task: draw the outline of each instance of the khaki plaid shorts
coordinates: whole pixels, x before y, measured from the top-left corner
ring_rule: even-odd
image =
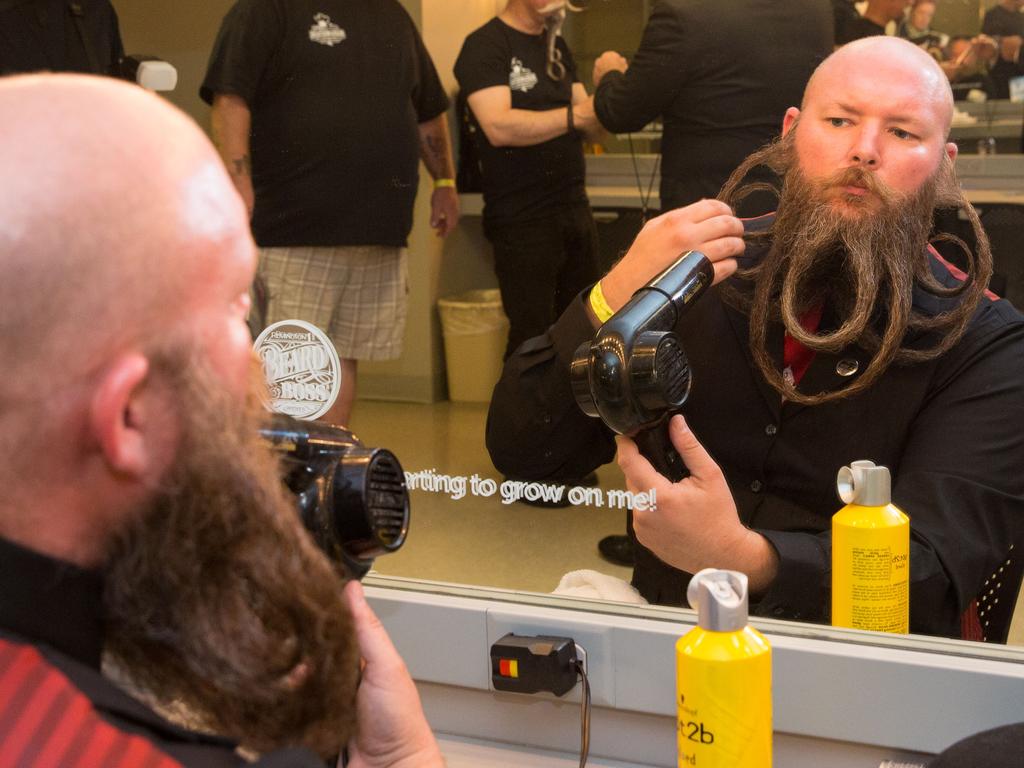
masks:
[[[341,358],[364,360],[384,360],[397,358],[401,355],[407,308],[408,280],[406,248],[386,246],[341,246],[337,247],[276,247],[260,249],[259,272],[266,284],[268,295],[267,324],[289,319],[304,320],[325,331],[332,340]]]

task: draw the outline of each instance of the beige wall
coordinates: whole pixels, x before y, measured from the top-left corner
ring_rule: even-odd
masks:
[[[389,363],[365,363],[361,368],[360,396],[421,401],[439,400],[445,396],[442,342],[436,308],[437,298],[472,288],[490,287],[496,285],[489,249],[481,233],[479,218],[469,218],[444,242],[438,240],[429,227],[430,176],[421,168],[421,182],[416,205],[414,229],[410,236],[410,280],[409,313],[403,358]],[[129,52],[158,55],[178,68],[179,87],[167,97],[208,129],[209,111],[197,95],[218,28],[233,0],[183,0],[174,4],[161,0],[112,0],[119,15],[125,47]],[[419,27],[446,89],[454,95],[455,85],[452,67],[465,36],[493,16],[504,4],[503,0],[400,0]]]
[[[111,0],[118,14],[126,52],[155,55],[168,61],[178,69],[179,83],[177,89],[167,97],[205,127],[208,123],[208,108],[199,100],[198,89],[205,71],[209,54],[222,19],[234,0],[182,0],[172,3],[165,0]]]
[[[932,26],[936,30],[950,34],[975,34],[980,31],[981,23],[985,10],[996,4],[999,0],[952,0],[937,0],[936,11]]]

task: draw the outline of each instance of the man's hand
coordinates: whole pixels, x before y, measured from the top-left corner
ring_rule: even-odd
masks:
[[[430,225],[436,232],[439,237],[446,237],[457,225],[459,218],[459,201],[457,191],[454,187],[439,187],[433,190],[431,201],[431,208]]]
[[[628,68],[628,61],[616,51],[606,51],[599,56],[594,64],[592,76],[594,88],[596,88],[607,73],[613,71],[626,72]]]
[[[671,420],[669,429],[672,442],[692,474],[678,483],[673,483],[656,471],[629,438],[618,436],[618,463],[626,478],[628,489],[634,493],[655,491],[656,509],[633,511],[633,521],[637,539],[667,564],[692,573],[708,567],[736,570],[748,575],[751,593],[764,592],[774,579],[777,569],[777,554],[766,539],[742,524],[723,473],[687,426],[682,416],[676,415]]]
[[[361,584],[353,579],[345,586],[345,598],[355,624],[355,630],[364,662],[361,681],[357,694],[357,735],[349,747],[349,766],[357,768],[443,768],[444,762],[437,744],[423,713],[415,686],[404,663],[395,649],[382,625],[365,600]]]
[[[1016,35],[1012,36],[1005,36],[1001,38],[1000,45],[1000,57],[1004,60],[1011,63],[1019,63],[1023,37]]]
[[[999,45],[995,39],[985,34],[981,34],[971,39],[971,49],[977,59],[988,66],[994,63],[998,56]]]
[[[586,136],[595,135],[599,134],[602,130],[595,113],[593,97],[588,97],[572,104],[574,125],[575,129]]]
[[[433,179],[455,179],[447,117],[444,112],[431,119],[418,124],[420,156]],[[444,237],[455,228],[459,217],[459,205],[457,193],[454,187],[435,187],[431,197],[430,225],[440,237]]]
[[[670,211],[647,222],[625,255],[601,281],[602,291],[612,310],[617,311],[629,300],[633,293],[675,261],[680,255],[690,250],[701,251],[714,265],[716,283],[734,273],[737,267],[735,257],[744,252],[743,225],[726,204],[716,200],[703,200],[685,207]]]

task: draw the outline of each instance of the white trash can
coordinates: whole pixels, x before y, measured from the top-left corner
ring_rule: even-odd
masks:
[[[467,291],[451,297],[439,299],[438,304],[443,334],[449,397],[453,402],[490,402],[493,388],[500,376],[510,323],[504,313],[498,288]]]

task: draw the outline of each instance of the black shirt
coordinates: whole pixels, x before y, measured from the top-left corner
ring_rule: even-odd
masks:
[[[119,64],[124,55],[116,13],[108,0],[79,0],[76,11],[67,0],[24,0],[12,3],[0,2],[0,75],[44,70],[74,72],[115,76],[119,75]]]
[[[860,14],[854,4],[854,0],[832,0],[835,29],[835,40],[837,45],[840,44],[840,38],[845,38],[846,35],[845,28],[848,23],[855,22],[860,18]]]
[[[494,147],[479,128],[475,131],[482,170],[482,184],[485,203],[484,218],[493,223],[517,223],[550,215],[557,208],[585,200],[585,167],[580,136],[565,134],[536,145],[521,147]],[[531,35],[516,30],[497,17],[467,36],[455,65],[455,75],[465,96],[493,86],[510,86],[512,108],[539,111],[568,107],[572,101],[572,84],[577,81],[575,65],[570,51],[561,36],[555,41],[567,72],[563,80],[555,81],[546,74],[547,57],[545,34]]]
[[[715,196],[731,172],[752,152],[779,135],[786,108],[800,105],[804,88],[813,70],[833,50],[833,14],[827,0],[656,0],[639,47],[626,73],[610,72],[602,79],[595,93],[595,109],[600,123],[608,130],[619,133],[639,130],[660,114],[663,118],[661,201],[663,211]]]
[[[837,30],[835,41],[837,45],[842,45],[855,40],[872,36],[885,35],[885,27],[878,24],[860,15],[855,18],[849,18],[845,20],[842,28]]]
[[[241,0],[227,13],[217,38],[200,95],[210,104],[216,92],[243,97],[252,112],[251,147],[255,201],[252,230],[260,246],[405,245],[412,223],[412,210],[418,183],[419,143],[418,124],[435,118],[447,110],[448,99],[412,19],[395,0]]]
[[[49,668],[58,670],[88,700],[99,717],[122,733],[141,736],[183,765],[201,768],[223,768],[247,765],[235,752],[235,745],[227,740],[187,731],[168,722],[128,695],[100,673],[103,632],[101,613],[103,584],[101,575],[26,549],[0,538],[0,644],[6,655],[28,644],[40,652]],[[323,768],[323,762],[305,749],[284,749],[264,756],[256,765],[262,768]],[[37,723],[38,730],[49,727],[45,718]],[[109,755],[107,765],[120,765]],[[57,708],[59,698],[50,709],[51,715]]]
[[[1012,11],[1000,5],[996,5],[985,14],[982,27],[982,33],[993,36],[1024,36],[1024,14],[1018,11]]]

